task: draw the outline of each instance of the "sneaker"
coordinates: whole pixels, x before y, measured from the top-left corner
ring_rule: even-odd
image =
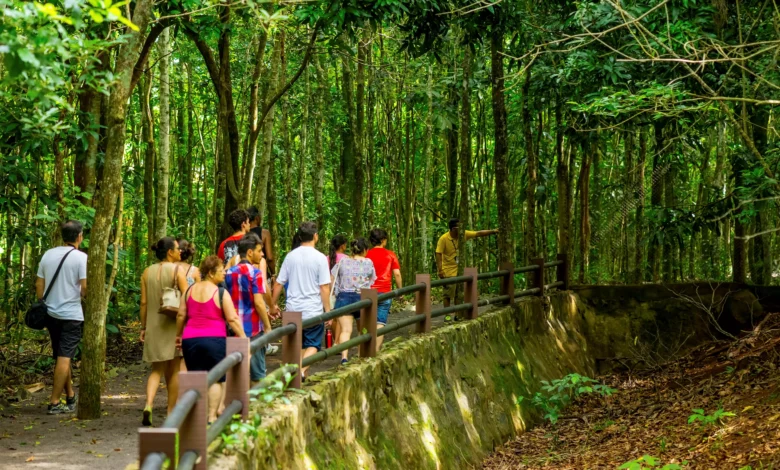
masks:
[[[66,401],[65,405],[70,411],[71,412],[75,412],[77,404],[77,398],[75,393],[73,397],[66,397]]]
[[[266,346],[266,355],[274,355],[279,351],[279,347],[275,345],[271,344],[270,344]]]
[[[54,404],[49,403],[47,410],[47,415],[56,415],[61,414],[70,413],[74,411],[74,409],[72,409],[67,405],[62,403]]]
[[[142,425],[145,426],[152,426],[152,409],[147,407],[143,411]]]
[[[343,366],[347,364],[348,363],[348,359],[344,358],[342,358],[341,361],[341,365]]]

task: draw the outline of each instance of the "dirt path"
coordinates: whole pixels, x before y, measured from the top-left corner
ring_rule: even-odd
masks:
[[[140,356],[136,347],[132,354],[135,360],[128,365],[112,368],[102,403],[103,418],[92,421],[79,421],[72,415],[47,416],[45,404],[51,389],[50,384],[25,401],[10,403],[0,401],[0,468],[5,470],[28,469],[38,469],[79,470],[100,468],[120,469],[137,460],[137,432],[145,399],[145,383],[149,368],[140,361]],[[159,425],[163,422],[166,396],[165,390],[161,389],[155,401],[154,423]],[[341,357],[332,357],[311,367],[310,374],[337,367]],[[386,336],[386,342],[398,336],[407,336],[414,331],[412,326]],[[280,365],[279,354],[267,358],[268,371],[274,370]],[[397,321],[415,313],[411,311],[391,313],[390,322]],[[443,325],[443,317],[432,320],[435,328]],[[350,357],[357,354],[357,348],[350,350]]]
[[[615,469],[628,462],[650,455],[657,463],[625,467],[633,469],[738,469],[743,470],[780,469],[780,314],[773,314],[761,328],[735,342],[716,342],[704,345],[688,356],[651,372],[617,374],[601,378],[602,382],[619,390],[612,397],[580,399],[562,413],[566,415],[555,425],[540,425],[500,448],[484,462],[483,468],[492,470],[517,469]],[[696,408],[704,411],[694,423],[688,423]]]

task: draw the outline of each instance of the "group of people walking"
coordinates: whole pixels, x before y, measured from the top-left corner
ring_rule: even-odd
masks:
[[[332,237],[328,256],[315,249],[320,238],[316,222],[302,222],[296,231],[291,250],[284,259],[274,282],[275,263],[270,233],[259,225],[259,211],[253,207],[248,210],[239,209],[229,214],[228,222],[234,232],[220,244],[216,255],[206,256],[197,268],[192,263],[196,250],[195,244],[181,238],[163,237],[151,247],[157,262],[146,268],[141,277],[140,319],[144,361],[153,365],[147,381],[145,406],[142,415],[142,425],[152,426],[154,400],[162,380],[167,384],[167,412],[172,411],[178,396],[178,372],[183,371],[208,371],[226,356],[226,339],[229,335],[257,338],[272,331],[271,320],[280,316],[279,299],[284,290],[287,310],[301,312],[304,320],[360,300],[360,290],[371,288],[383,293],[402,287],[401,268],[396,254],[387,248],[388,233],[380,228],[372,229],[367,239],[360,237],[350,241],[342,235]],[[62,225],[63,246],[48,250],[40,261],[36,285],[37,298],[45,300],[50,318],[47,324],[56,361],[53,388],[48,411],[51,415],[75,411],[76,397],[72,384],[70,364],[82,335],[83,317],[81,299],[86,293],[86,254],[77,250],[83,238],[81,222],[69,221]],[[321,351],[326,328],[332,328],[337,345],[349,340],[360,311],[303,330],[303,358]],[[440,237],[436,252],[439,276],[449,277],[457,263],[458,220],[451,219],[449,232]],[[209,389],[209,421],[214,421],[224,407],[224,377]],[[251,382],[256,383],[266,376],[266,348],[258,348],[250,360]],[[377,305],[377,322],[380,327],[387,323],[392,300],[384,300]],[[466,232],[466,239],[490,235],[498,231]],[[348,351],[342,351],[341,364],[348,362]],[[445,303],[456,294],[447,292]],[[55,283],[59,269],[63,280]],[[63,390],[66,396],[65,404],[60,402]],[[300,372],[305,380],[305,368]]]

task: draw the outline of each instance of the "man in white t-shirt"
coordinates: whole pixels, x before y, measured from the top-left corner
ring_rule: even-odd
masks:
[[[314,248],[318,240],[318,228],[316,222],[304,222],[299,226],[298,233],[301,241],[301,245],[287,254],[277,276],[273,291],[272,305],[276,306],[283,287],[286,291],[286,311],[302,312],[302,319],[305,320],[330,311],[330,273],[326,256]],[[302,330],[303,359],[315,354],[320,350],[326,325],[322,323]],[[302,368],[302,376],[305,372],[307,368]]]
[[[77,249],[83,240],[83,225],[77,221],[68,221],[60,227],[64,245],[46,250],[39,264],[35,285],[37,298],[42,299],[47,289],[51,288],[45,301],[48,311],[48,316],[46,326],[50,335],[55,363],[53,386],[47,413],[52,414],[69,413],[76,410],[76,395],[72,385],[71,363],[82,337],[84,319],[81,301],[86,293],[87,255]],[[59,402],[64,388],[67,400],[64,404]],[[55,280],[55,274],[59,265],[67,254],[59,273]]]

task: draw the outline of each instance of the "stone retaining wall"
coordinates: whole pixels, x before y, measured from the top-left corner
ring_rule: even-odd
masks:
[[[231,454],[211,453],[210,468],[348,469],[355,468],[400,469],[458,469],[478,465],[489,452],[529,426],[534,416],[516,403],[517,396],[535,393],[541,381],[559,378],[571,371],[593,376],[595,363],[585,343],[583,316],[578,313],[575,296],[570,293],[557,293],[546,299],[528,298],[520,300],[513,308],[505,307],[483,315],[476,321],[459,323],[438,329],[430,334],[395,340],[386,344],[377,358],[353,361],[345,368],[312,376],[305,394],[288,393],[289,404],[279,404],[268,410],[256,404],[252,413],[264,413],[263,423],[256,435],[244,435],[245,448]]]

